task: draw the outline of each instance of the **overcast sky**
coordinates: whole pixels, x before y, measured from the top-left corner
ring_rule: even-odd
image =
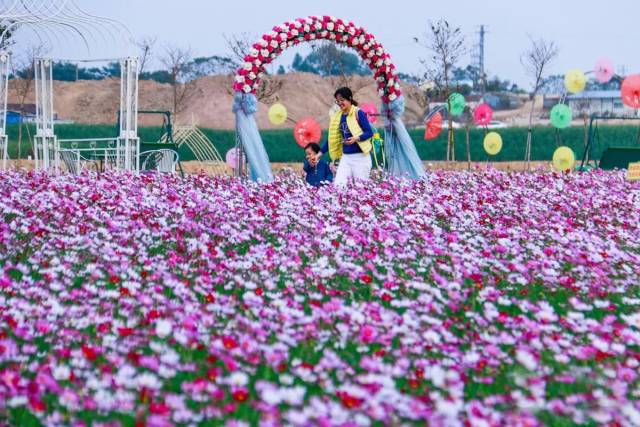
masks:
[[[497,75],[526,86],[528,82],[520,63],[520,55],[529,44],[529,37],[543,37],[558,43],[560,54],[553,67],[552,72],[563,73],[570,68],[591,69],[599,57],[608,57],[619,67],[625,66],[627,73],[639,72],[640,4],[639,0],[610,0],[606,2],[563,0],[522,1],[518,0],[461,0],[455,1],[397,0],[388,1],[328,0],[315,1],[295,0],[268,1],[262,0],[77,0],[89,13],[121,20],[137,39],[146,36],[158,36],[159,48],[166,43],[191,48],[196,55],[203,56],[227,53],[223,34],[249,32],[258,36],[284,21],[303,16],[328,14],[354,21],[372,33],[382,42],[401,72],[418,73],[420,69],[419,59],[427,54],[411,41],[424,33],[429,20],[446,19],[465,33],[469,47],[477,44],[479,25],[486,24],[488,32],[485,45],[486,67],[489,76]],[[58,45],[52,54],[64,57],[87,57],[80,44],[65,42]],[[115,49],[116,44],[103,42],[92,45],[91,57],[122,56],[122,48]],[[305,49],[297,46],[283,54],[275,65],[290,65],[293,55]],[[468,64],[471,57],[465,57],[460,65]]]

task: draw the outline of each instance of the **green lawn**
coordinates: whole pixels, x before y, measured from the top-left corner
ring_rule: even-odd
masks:
[[[584,128],[574,127],[559,131],[549,127],[535,127],[533,133],[532,160],[549,160],[558,145],[567,145],[574,149],[578,158],[582,158],[584,139]],[[291,128],[279,130],[265,130],[261,132],[270,159],[274,162],[300,162],[303,158],[303,152],[295,142]],[[611,145],[622,146],[638,146],[638,127],[626,125],[600,126],[599,135],[599,142],[595,147],[595,157],[599,158],[604,148]],[[498,161],[518,161],[524,158],[526,135],[526,128],[507,128],[498,130],[503,138],[503,150],[491,160]],[[111,137],[116,136],[117,130],[114,125],[89,125],[74,124],[56,126],[56,133],[59,138],[68,139],[74,138]],[[424,129],[413,129],[408,131],[415,142],[420,156],[423,160],[445,160],[446,135],[444,131],[437,140],[427,141],[423,139]],[[235,135],[233,130],[202,129],[214,143],[223,156],[235,143]],[[471,156],[473,161],[484,161],[488,158],[482,147],[484,131],[480,129],[473,129],[470,134]],[[18,125],[9,125],[8,132],[10,140],[9,152],[10,158],[16,158],[18,153]],[[162,130],[158,127],[143,127],[138,131],[143,142],[156,142],[160,136]],[[457,130],[455,134],[456,146],[456,159],[461,160],[466,159],[464,130]],[[31,152],[31,145],[24,129],[23,144],[20,157],[26,157]],[[187,150],[181,150],[181,158],[186,161],[194,158]],[[33,126],[29,126],[28,132],[32,137],[35,132]]]

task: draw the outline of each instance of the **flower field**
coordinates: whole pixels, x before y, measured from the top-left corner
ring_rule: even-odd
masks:
[[[557,175],[545,173],[506,173],[490,170],[473,172],[436,172],[419,182],[396,180],[369,182],[347,190],[306,188],[298,177],[282,176],[273,184],[259,186],[225,178],[112,174],[93,177],[0,172],[0,418],[12,425],[322,425],[433,425],[437,426],[640,425],[640,184],[626,182],[622,172]]]

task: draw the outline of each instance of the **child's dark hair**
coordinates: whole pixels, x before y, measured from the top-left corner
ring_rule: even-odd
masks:
[[[358,106],[358,104],[353,98],[353,94],[350,88],[346,87],[342,87],[338,89],[337,89],[334,94],[334,98],[335,98],[339,95],[343,98],[348,101],[355,106]]]
[[[318,154],[321,150],[321,147],[316,143],[308,143],[304,148],[305,152],[307,149],[311,149],[314,153]]]

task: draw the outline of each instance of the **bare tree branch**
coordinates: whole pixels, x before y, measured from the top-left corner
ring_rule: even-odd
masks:
[[[18,101],[20,116],[24,117],[26,110],[26,100],[33,89],[35,77],[35,71],[34,67],[35,59],[42,57],[47,54],[49,50],[44,43],[27,46],[22,55],[18,55],[13,58],[12,63],[13,71],[17,78],[12,79],[12,84],[14,85]],[[18,129],[18,159],[20,159],[22,154],[22,145],[24,122],[22,119]]]
[[[139,73],[142,74],[145,70],[153,56],[153,50],[157,41],[157,37],[145,37],[135,43],[140,53],[139,68]]]
[[[448,111],[451,111],[449,96],[451,92],[450,83],[450,75],[461,57],[467,53],[464,36],[459,27],[452,27],[445,19],[434,22],[429,22],[429,27],[422,38],[414,37],[416,43],[427,50],[430,56],[426,59],[420,59],[424,69],[424,78],[434,83],[437,92],[448,100]],[[452,115],[448,113],[447,161],[455,161],[455,146]],[[425,98],[429,94],[425,92]]]
[[[531,105],[525,152],[525,161],[527,170],[530,168],[533,116],[537,94],[544,84],[544,77],[550,65],[558,54],[558,49],[554,42],[543,39],[537,39],[530,38],[531,46],[521,55],[521,62],[527,74],[531,79],[532,84]]]
[[[172,87],[173,103],[173,113],[177,115],[185,110],[187,104],[198,91],[195,79],[188,79],[190,72],[190,66],[192,62],[192,53],[190,49],[184,49],[169,45],[165,47],[165,53],[160,60],[166,70],[169,74],[169,83]]]
[[[253,41],[257,38],[250,33],[242,32],[242,33],[229,35],[223,34],[230,54],[237,64],[237,67],[244,62],[244,58],[248,55],[253,45]],[[277,98],[277,94],[282,87],[283,82],[265,73],[260,80],[260,85],[256,92],[257,99],[266,103],[274,102]]]

